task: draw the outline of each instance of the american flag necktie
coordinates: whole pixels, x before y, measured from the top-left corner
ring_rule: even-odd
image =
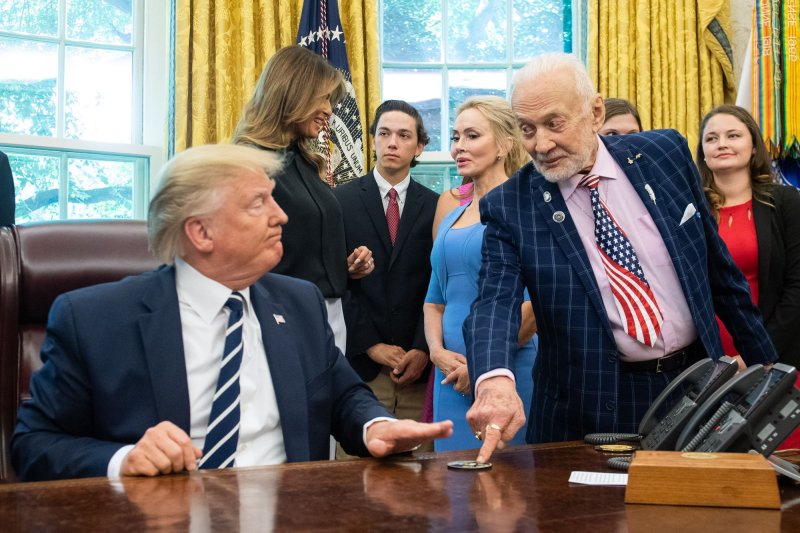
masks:
[[[399,207],[397,200],[397,191],[392,187],[389,191],[389,199],[386,214],[387,223],[392,244],[394,245],[396,238],[400,218]]]
[[[614,300],[627,334],[643,344],[653,346],[660,334],[663,317],[654,295],[644,274],[633,246],[600,199],[598,189],[600,175],[586,175],[578,185],[586,188],[590,191],[592,209],[595,221],[595,236],[601,255],[603,265],[611,287]]]
[[[239,379],[243,350],[242,332],[243,324],[243,296],[238,292],[233,292],[225,305],[230,311],[226,332],[225,343],[217,386],[214,396],[202,456],[198,464],[200,469],[226,468],[234,465],[238,441],[240,422],[240,388]]]

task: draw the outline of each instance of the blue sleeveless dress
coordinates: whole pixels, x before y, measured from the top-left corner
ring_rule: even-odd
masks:
[[[481,249],[485,227],[479,223],[463,228],[451,228],[469,204],[455,209],[445,217],[438,229],[431,256],[432,274],[425,302],[445,305],[442,323],[444,348],[466,356],[462,326],[470,311],[470,307],[478,292],[478,280],[481,261]],[[466,413],[472,402],[472,395],[463,395],[455,390],[452,384],[441,385],[445,375],[436,367],[434,379],[433,400],[433,421],[449,419],[455,424],[452,437],[434,441],[435,451],[472,449],[480,447],[481,442],[475,438],[466,420]],[[517,391],[524,403],[526,416],[530,410],[533,389],[532,370],[536,358],[538,340],[536,336],[518,351],[515,357],[515,375]],[[523,426],[510,444],[524,444],[526,431]]]

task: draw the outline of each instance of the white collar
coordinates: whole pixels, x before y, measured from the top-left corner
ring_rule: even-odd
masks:
[[[410,184],[410,173],[400,182],[395,185],[390,184],[379,172],[376,166],[373,170],[373,175],[380,192],[381,198],[385,198],[389,193],[390,188],[394,188],[397,193],[398,197],[403,198]]]
[[[180,302],[190,306],[208,325],[220,313],[233,291],[229,288],[212,279],[205,276],[181,258],[175,258],[175,265],[176,287]],[[245,301],[245,308],[250,307],[249,287],[238,291],[243,297]]]

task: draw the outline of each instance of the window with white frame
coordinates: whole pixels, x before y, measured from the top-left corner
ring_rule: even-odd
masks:
[[[164,118],[166,111],[166,66],[168,49],[166,45],[167,2],[136,0],[0,0],[0,149],[8,155],[15,178],[17,222],[87,218],[145,218],[152,175],[161,166]]]
[[[572,0],[380,0],[382,99],[399,99],[408,101],[420,111],[431,140],[413,176],[438,192],[450,187],[455,173],[449,154],[449,135],[458,105],[471,95],[489,94],[507,97],[515,70],[520,68],[533,56],[543,52],[572,50]]]

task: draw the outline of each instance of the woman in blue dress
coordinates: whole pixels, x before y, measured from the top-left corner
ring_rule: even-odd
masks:
[[[451,153],[459,173],[464,179],[462,186],[442,194],[439,201],[434,226],[434,243],[431,256],[432,274],[424,308],[425,333],[435,371],[433,390],[433,421],[451,419],[455,425],[451,438],[434,441],[436,451],[479,448],[481,443],[473,434],[466,420],[466,413],[472,402],[462,325],[477,294],[484,226],[480,222],[478,202],[488,191],[504,182],[529,159],[522,145],[516,120],[508,103],[499,97],[485,96],[468,98],[459,108],[452,135]],[[520,347],[515,357],[515,376],[517,389],[528,413],[532,394],[532,369],[536,355],[535,322],[530,301],[526,298],[522,311],[522,327],[520,333]],[[510,444],[523,444],[526,431],[520,430]]]

